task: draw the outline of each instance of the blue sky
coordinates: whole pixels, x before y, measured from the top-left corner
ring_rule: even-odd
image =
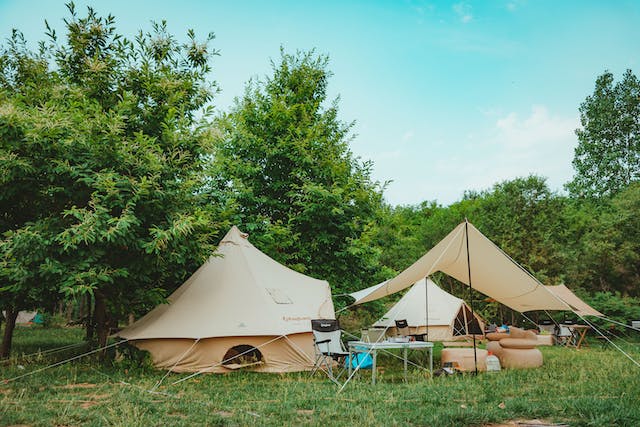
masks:
[[[640,75],[640,1],[495,0],[491,1],[200,1],[184,0],[177,2],[114,0],[106,1],[75,1],[81,13],[89,3],[101,14],[113,13],[120,31],[128,36],[150,27],[149,21],[167,19],[170,31],[181,38],[190,27],[203,37],[212,30],[217,36],[213,44],[222,54],[214,59],[212,76],[223,90],[214,103],[222,111],[228,108],[250,78],[270,74],[270,58],[278,59],[280,45],[288,51],[315,49],[330,56],[330,68],[334,74],[329,86],[331,98],[340,95],[341,119],[356,122],[351,150],[363,159],[374,161],[373,179],[390,182],[385,194],[391,204],[416,204],[430,199],[446,205],[460,199],[465,190],[485,190],[497,182],[534,173],[547,177],[551,188],[558,191],[573,175],[571,161],[577,140],[573,131],[579,126],[578,106],[593,90],[596,77],[609,69],[618,79],[628,67]],[[5,40],[13,27],[22,30],[29,40],[42,40],[45,18],[61,32],[66,10],[63,0],[0,1],[0,37]]]

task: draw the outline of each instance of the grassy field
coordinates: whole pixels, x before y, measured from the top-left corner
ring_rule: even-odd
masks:
[[[350,383],[342,393],[337,393],[338,388],[320,374],[310,378],[308,373],[275,375],[238,372],[227,375],[202,375],[173,386],[172,382],[186,375],[170,374],[156,393],[147,392],[164,376],[163,372],[122,362],[107,366],[91,359],[84,359],[0,385],[0,425],[61,426],[96,425],[146,426],[159,425],[404,425],[445,426],[485,425],[513,420],[537,419],[574,426],[640,426],[640,369],[614,349],[603,349],[594,343],[588,348],[580,350],[544,347],[545,364],[541,369],[503,371],[493,374],[465,375],[430,378],[423,372],[415,369],[404,382],[400,363],[393,359],[382,359],[378,385],[369,384],[369,371]],[[0,365],[1,379],[15,377],[82,351],[79,346],[59,353],[24,358],[18,355],[76,343],[81,340],[82,331],[78,329],[23,328],[17,328],[14,347],[17,355],[7,363]],[[628,344],[624,347],[640,360],[640,347]]]

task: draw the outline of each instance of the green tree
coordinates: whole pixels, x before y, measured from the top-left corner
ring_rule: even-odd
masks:
[[[338,120],[338,100],[327,102],[327,86],[331,73],[327,70],[328,58],[314,52],[287,54],[282,51],[280,63],[272,63],[273,75],[262,81],[250,81],[243,97],[237,100],[230,113],[223,116],[217,123],[220,133],[212,169],[213,182],[222,183],[223,187],[213,190],[237,207],[234,222],[253,235],[253,241],[275,259],[301,272],[329,280],[337,293],[370,285],[376,272],[375,255],[360,239],[362,233],[375,217],[381,204],[381,188],[370,179],[371,164],[359,162],[348,149],[351,125]]]
[[[640,296],[640,221],[638,217],[640,210],[640,183],[633,183],[626,189],[620,192],[596,212],[597,216],[590,229],[586,231],[582,239],[581,265],[583,269],[581,280],[581,286],[590,291],[620,292],[624,295]]]
[[[597,78],[594,92],[580,105],[580,112],[582,128],[576,130],[579,142],[575,150],[573,165],[576,172],[574,179],[568,186],[572,194],[583,197],[597,197],[614,195],[632,182],[640,179],[640,80],[628,69],[620,82],[614,84],[613,73],[607,72]]]
[[[478,228],[511,257],[528,270],[532,272],[542,281],[547,284],[555,284],[561,281],[565,263],[562,257],[562,245],[566,232],[562,214],[566,200],[552,192],[546,183],[546,179],[535,175],[524,178],[519,178],[495,184],[491,190],[481,193],[477,211],[472,213],[469,218]]]
[[[36,224],[39,213],[61,208],[54,195],[61,188],[49,187],[50,192],[42,192],[43,188],[34,184],[34,180],[44,181],[50,179],[53,166],[43,157],[57,149],[47,144],[33,143],[33,133],[50,125],[48,121],[31,122],[21,107],[30,104],[33,111],[40,116],[47,114],[44,108],[37,110],[34,106],[45,106],[47,100],[56,95],[55,88],[58,83],[53,73],[49,72],[47,59],[42,50],[36,53],[27,50],[25,40],[19,32],[14,30],[11,39],[0,51],[0,231],[2,238],[0,242],[0,306],[6,313],[6,322],[0,352],[0,357],[8,357],[10,350],[16,316],[21,309],[25,309],[54,304],[59,298],[57,288],[51,279],[53,235],[47,232],[49,226],[43,222]],[[23,125],[34,131],[26,134],[21,131]]]
[[[2,257],[3,303],[24,300],[24,295],[39,288],[48,292],[52,289],[66,296],[90,295],[94,302],[94,318],[88,330],[95,326],[99,344],[104,344],[110,327],[127,313],[150,308],[180,283],[212,250],[212,239],[223,223],[215,206],[206,206],[201,195],[204,165],[210,157],[212,140],[206,109],[216,89],[207,80],[213,51],[208,47],[213,35],[200,43],[189,30],[187,43],[180,43],[167,32],[166,23],[154,24],[151,33],[140,32],[133,42],[116,33],[114,17],[99,17],[91,7],[85,17],[79,17],[70,3],[70,18],[66,20],[66,43],[59,44],[56,34],[48,28],[49,43],[42,42],[39,54],[30,53],[17,32],[0,57],[0,167],[2,174],[0,197],[3,238],[0,247]],[[24,251],[26,236],[44,250]]]

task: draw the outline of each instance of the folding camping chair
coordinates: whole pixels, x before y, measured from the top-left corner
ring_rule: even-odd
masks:
[[[410,335],[410,329],[408,325],[408,323],[406,319],[403,319],[399,320],[395,320],[395,322],[396,328],[399,334],[404,337],[409,337]]]
[[[416,341],[424,341],[424,334],[411,334],[410,329],[408,325],[408,321],[405,319],[395,320],[396,328],[399,334],[404,337],[409,337]]]
[[[331,380],[335,382],[344,370],[344,367],[335,377],[333,373],[333,365],[337,362],[342,362],[349,354],[344,348],[341,339],[341,331],[338,320],[334,319],[313,319],[311,323],[316,350],[316,358],[312,375],[324,365],[327,373]]]
[[[559,324],[555,326],[554,333],[554,337],[556,344],[562,346],[570,346],[574,338],[573,333],[570,325],[564,324]]]

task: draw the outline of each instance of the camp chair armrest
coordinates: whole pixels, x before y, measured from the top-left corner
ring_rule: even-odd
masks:
[[[318,344],[321,344],[326,343],[331,341],[331,339],[327,339],[323,340],[317,341],[314,343]]]

